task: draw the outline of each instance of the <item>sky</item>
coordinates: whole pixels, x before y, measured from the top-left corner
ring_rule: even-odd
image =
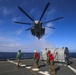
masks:
[[[76,52],[76,32],[75,34],[76,30],[76,0],[0,0],[0,52],[17,52],[20,48],[22,52],[34,52],[32,51],[37,50],[39,52],[45,48],[57,48],[68,47],[68,48],[70,52]],[[43,24],[43,28],[45,26],[51,26],[55,27],[55,29],[47,28],[45,28],[45,35],[43,35],[43,36],[40,40],[36,37],[35,37],[31,34],[30,30],[28,31],[24,31],[28,28],[32,26],[24,24],[18,24],[13,22],[16,21],[27,22],[32,23],[32,21],[24,14],[18,9],[18,6],[22,7],[24,11],[26,11],[32,18],[33,16],[35,20],[39,20],[40,17],[45,7],[48,2],[50,3],[50,4],[41,21],[44,22],[50,20],[52,20],[59,17],[63,17],[64,18],[56,21],[50,22],[44,25]]]

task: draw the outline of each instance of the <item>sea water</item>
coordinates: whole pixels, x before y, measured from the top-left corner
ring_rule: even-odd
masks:
[[[14,59],[16,59],[16,54],[18,53],[14,52],[0,52],[0,60],[1,60]],[[21,53],[21,59],[28,59],[33,58],[33,53]],[[74,53],[69,53],[69,57],[76,58],[76,53],[72,52]],[[40,53],[39,52],[39,54],[40,54]]]
[[[14,52],[0,52],[0,60],[4,60],[11,59],[16,59],[16,54],[18,53]],[[33,53],[21,53],[21,59],[26,59],[33,58]]]

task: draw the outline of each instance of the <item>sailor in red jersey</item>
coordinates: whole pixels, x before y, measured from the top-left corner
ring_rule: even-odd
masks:
[[[50,64],[49,57],[50,50],[49,52],[48,50],[47,55],[47,64],[45,65]]]
[[[52,51],[49,51],[49,55],[48,53],[50,64],[50,68],[53,74],[55,74],[54,63],[53,65],[54,61],[54,58],[52,53],[50,52]]]
[[[36,50],[34,52],[34,58],[36,67],[38,68],[38,67],[39,63],[38,65],[39,60],[39,56]]]

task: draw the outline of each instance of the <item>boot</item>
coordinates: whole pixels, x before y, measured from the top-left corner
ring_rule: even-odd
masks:
[[[56,72],[54,71],[52,71],[52,74],[56,74]]]

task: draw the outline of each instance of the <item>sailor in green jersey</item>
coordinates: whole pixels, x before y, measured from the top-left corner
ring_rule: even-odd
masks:
[[[20,64],[21,52],[21,50],[18,50],[16,57],[18,63],[17,66],[17,67],[21,66],[18,64]]]

